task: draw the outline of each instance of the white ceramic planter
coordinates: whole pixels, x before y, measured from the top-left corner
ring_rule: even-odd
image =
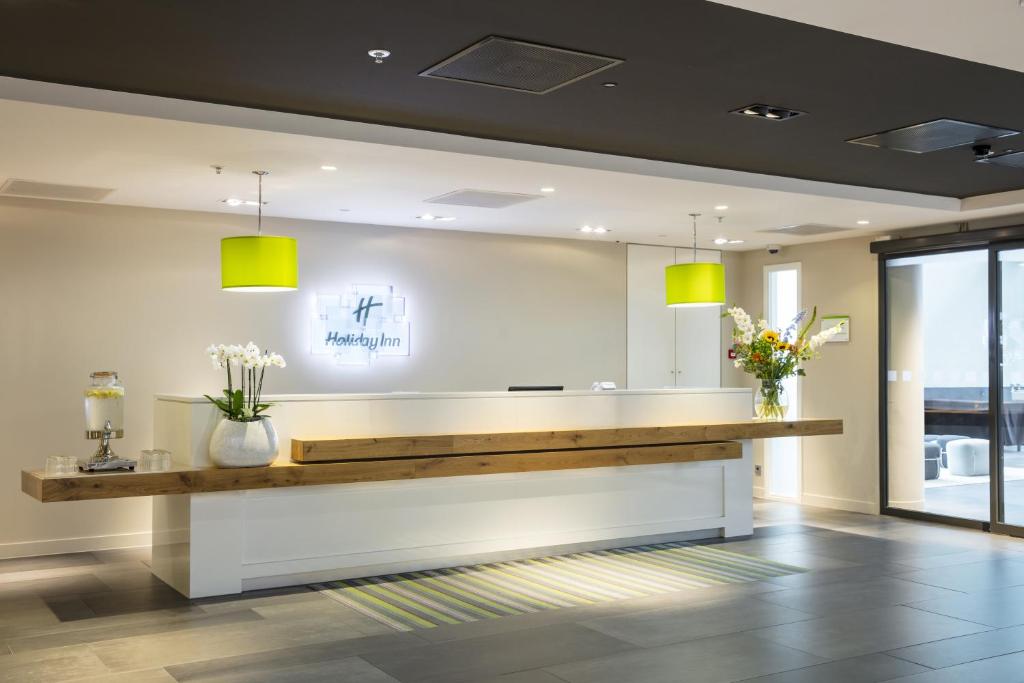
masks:
[[[267,466],[275,460],[278,452],[278,436],[270,419],[264,417],[258,420],[249,422],[237,422],[222,418],[212,434],[209,447],[209,455],[212,462],[219,467],[250,467]]]

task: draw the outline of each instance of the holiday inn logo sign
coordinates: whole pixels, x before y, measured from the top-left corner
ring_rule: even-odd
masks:
[[[317,313],[313,321],[312,350],[314,354],[333,356],[339,365],[369,365],[378,357],[410,355],[410,336],[409,323],[406,317],[406,302],[404,297],[395,296],[393,287],[388,285],[353,285],[346,295],[317,295]]]

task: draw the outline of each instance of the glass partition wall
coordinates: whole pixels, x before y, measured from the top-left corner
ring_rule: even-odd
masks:
[[[951,243],[904,254],[891,247],[880,249],[880,359],[881,465],[883,512],[960,524],[1024,536],[1024,243],[1018,241],[957,246]]]

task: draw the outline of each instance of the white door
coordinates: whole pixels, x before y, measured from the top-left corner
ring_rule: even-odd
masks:
[[[768,497],[799,501],[801,488],[801,440],[795,437],[764,439],[765,492]],[[772,327],[784,330],[798,313],[801,306],[801,272],[799,263],[764,266],[764,307],[766,319]],[[800,415],[800,390],[798,377],[791,377],[783,382],[789,405],[787,419],[797,419]]]
[[[676,387],[721,387],[722,344],[721,337],[723,307],[718,306],[703,307],[683,307],[675,309],[675,343]],[[721,262],[721,251],[697,250],[697,262]],[[694,253],[692,249],[676,248],[675,253],[675,263],[694,263]]]
[[[631,244],[627,248],[627,376],[629,389],[675,387],[675,311],[665,305],[665,268],[674,263],[674,248]]]

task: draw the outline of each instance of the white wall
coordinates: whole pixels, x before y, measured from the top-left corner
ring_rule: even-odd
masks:
[[[804,438],[802,446],[802,501],[809,504],[865,512],[878,512],[878,382],[877,257],[869,252],[870,238],[866,237],[785,247],[779,255],[771,256],[762,250],[743,252],[726,261],[728,300],[743,307],[754,316],[761,314],[763,307],[763,265],[801,262],[803,306],[809,308],[817,304],[819,314],[849,314],[851,318],[851,342],[826,344],[821,358],[807,363],[807,377],[801,379],[802,416],[806,418],[842,418],[845,423],[844,435]],[[754,386],[748,376],[732,367],[729,361],[723,370],[723,386]],[[755,463],[762,463],[762,447],[755,441]],[[762,485],[763,477],[755,477],[755,488]]]
[[[625,247],[609,242],[532,238],[302,221],[265,220],[267,231],[299,238],[300,291],[277,294],[226,293],[219,290],[219,238],[251,231],[253,220],[246,216],[9,199],[0,199],[0,352],[4,362],[4,389],[0,398],[0,423],[4,437],[0,475],[0,557],[146,542],[150,515],[149,499],[43,505],[20,493],[20,470],[41,467],[47,454],[89,455],[95,444],[84,440],[81,395],[91,370],[118,369],[127,388],[126,435],[115,447],[129,456],[150,445],[153,393],[216,393],[222,381],[203,356],[209,343],[253,341],[284,353],[290,367],[267,378],[268,393],[416,390],[427,391],[504,389],[509,384],[558,384],[586,389],[594,379],[609,379],[625,385]],[[349,283],[392,284],[408,297],[413,356],[380,360],[371,368],[338,367],[327,357],[310,355],[309,333],[315,291],[336,292]]]

